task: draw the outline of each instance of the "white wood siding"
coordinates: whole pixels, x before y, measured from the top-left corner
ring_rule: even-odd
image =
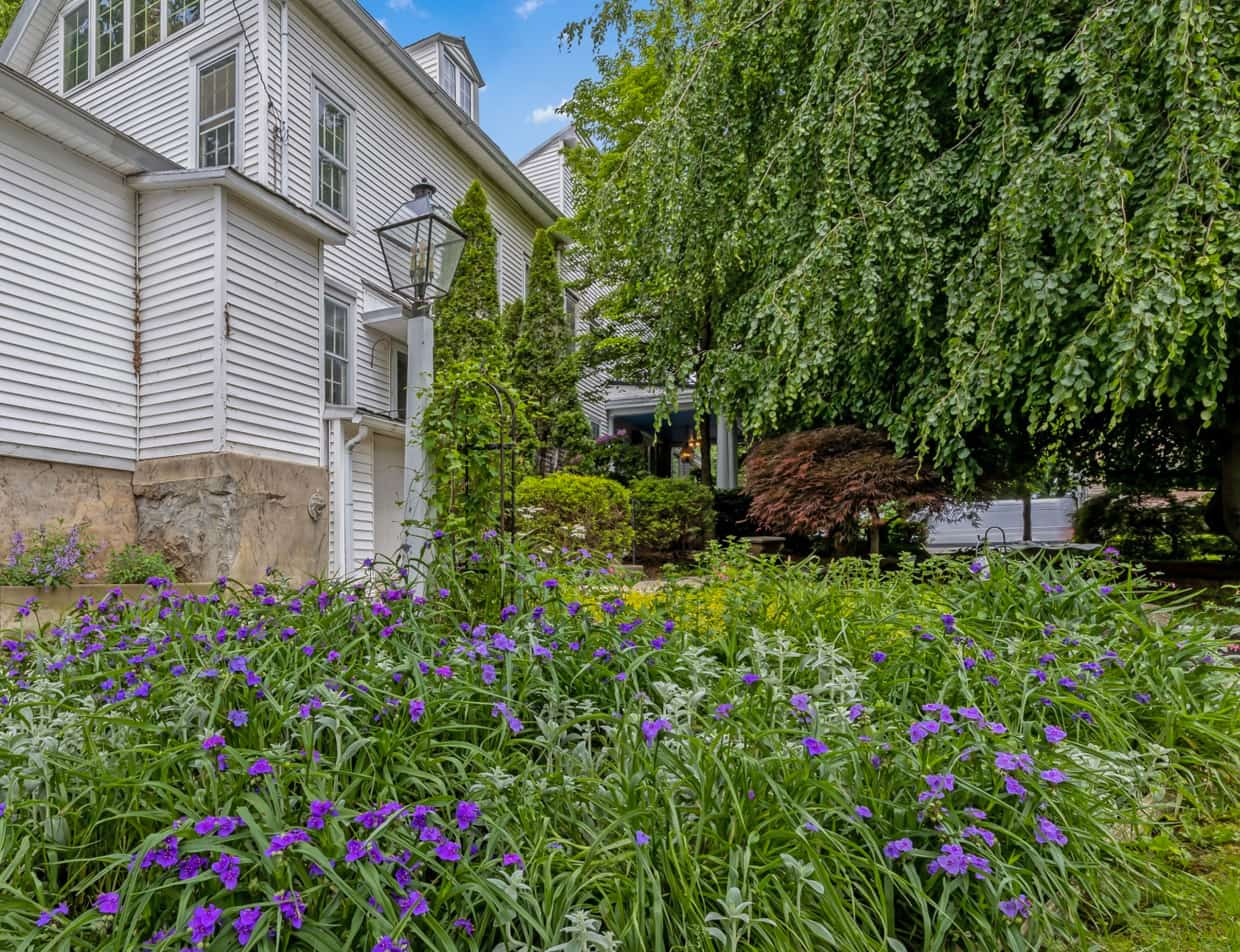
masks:
[[[374,513],[373,438],[368,436],[353,447],[352,454],[353,555],[355,564],[360,565],[362,560],[375,557]]]
[[[556,207],[564,211],[563,179],[561,171],[563,163],[562,153],[563,143],[557,139],[540,152],[522,162],[520,170]]]
[[[142,371],[139,386],[139,454],[146,459],[217,450],[215,426],[217,323],[217,269],[218,197],[216,189],[150,191],[141,196],[140,212],[141,324]]]
[[[363,278],[382,286],[388,283],[374,231],[398,204],[408,198],[410,186],[425,177],[439,189],[437,199],[449,209],[458,202],[474,177],[482,179],[495,225],[504,236],[505,257],[500,299],[506,302],[523,295],[524,259],[530,252],[535,224],[497,184],[481,176],[474,162],[383,80],[382,76],[353,52],[306,6],[294,0],[290,5],[289,78],[289,198],[312,207],[316,85],[332,90],[351,109],[355,166],[352,178],[354,218],[352,234],[344,245],[325,249],[326,280],[354,297],[360,315]],[[358,403],[376,409],[389,407],[386,342],[358,325],[354,345]]]
[[[262,115],[266,109],[255,61],[242,39],[242,28],[229,0],[203,0],[203,20],[66,93],[62,93],[61,24],[59,14],[50,28],[28,74],[32,79],[176,162],[189,168],[196,164],[193,129],[195,61],[215,50],[238,46],[238,68],[243,77],[241,130],[242,160],[239,167],[247,174],[258,179]],[[258,0],[236,0],[241,20],[258,51]]]
[[[227,203],[226,305],[229,331],[226,341],[226,448],[251,454],[318,464],[321,458],[321,329],[317,240],[295,235],[231,196]]]
[[[0,362],[7,376],[0,394],[0,454],[32,458],[73,459],[132,470],[135,456],[136,383],[133,368],[134,198],[122,179],[7,118],[0,117]]]
[[[417,50],[407,51],[416,64],[433,79],[438,83],[440,43],[429,43]]]

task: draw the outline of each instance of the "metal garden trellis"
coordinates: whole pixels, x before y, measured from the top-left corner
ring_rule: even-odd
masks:
[[[469,451],[477,448],[498,453],[499,513],[499,532],[508,531],[510,542],[515,542],[516,526],[516,495],[519,436],[516,400],[509,390],[493,379],[483,377],[455,385],[450,392],[449,403],[454,416],[463,389],[481,386],[495,398],[497,442],[474,446],[458,443],[456,449],[466,461],[463,491],[467,492],[470,486]],[[458,486],[453,482],[449,496],[449,513],[455,510]]]

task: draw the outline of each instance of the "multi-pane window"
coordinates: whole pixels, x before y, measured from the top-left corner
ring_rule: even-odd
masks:
[[[342,406],[348,403],[348,352],[349,306],[327,295],[324,300],[324,398],[327,405]]]
[[[341,217],[348,217],[348,114],[324,97],[320,96],[318,120],[318,201]]]
[[[136,55],[202,19],[202,0],[88,0],[63,15],[63,90],[67,92],[122,63],[127,54]],[[126,41],[126,23],[130,34],[127,50]]]
[[[407,412],[408,355],[405,350],[395,349],[392,364],[392,373],[391,388],[393,396],[393,410],[396,417],[403,420],[406,416]]]
[[[96,0],[96,75],[123,61],[125,48],[124,33],[124,0]]]
[[[198,167],[232,166],[236,158],[237,96],[236,67],[236,53],[231,53],[200,67],[198,75]]]
[[[161,37],[161,0],[131,0],[131,53],[136,54],[157,43]]]
[[[201,0],[168,0],[168,36],[174,35],[182,29],[198,21],[201,16]]]
[[[89,65],[90,23],[89,5],[84,3],[66,14],[63,19],[64,88],[66,92],[89,79]]]
[[[441,52],[440,85],[459,106],[470,116],[474,116],[475,83],[463,68],[449,55],[445,52]]]

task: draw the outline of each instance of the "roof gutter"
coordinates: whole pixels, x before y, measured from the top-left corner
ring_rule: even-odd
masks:
[[[230,168],[212,168],[141,174],[128,178],[126,182],[139,192],[212,186],[219,186],[267,212],[277,219],[330,245],[339,245],[344,243],[348,235],[346,231],[301,208],[279,194]]]

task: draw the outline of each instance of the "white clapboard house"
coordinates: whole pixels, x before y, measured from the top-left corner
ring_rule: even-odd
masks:
[[[189,577],[256,576],[272,565],[295,576],[347,569],[399,546],[410,474],[420,468],[417,447],[407,447],[408,387],[429,372],[434,329],[393,291],[375,231],[423,179],[437,188],[436,202],[450,211],[475,177],[483,183],[499,238],[497,264],[502,303],[523,296],[533,233],[558,218],[561,210],[484,133],[478,122],[482,76],[462,37],[438,34],[403,48],[354,0],[26,0],[0,50],[0,353],[7,375],[0,401],[0,533],[63,519],[88,523],[113,545],[134,540],[173,553]]]

